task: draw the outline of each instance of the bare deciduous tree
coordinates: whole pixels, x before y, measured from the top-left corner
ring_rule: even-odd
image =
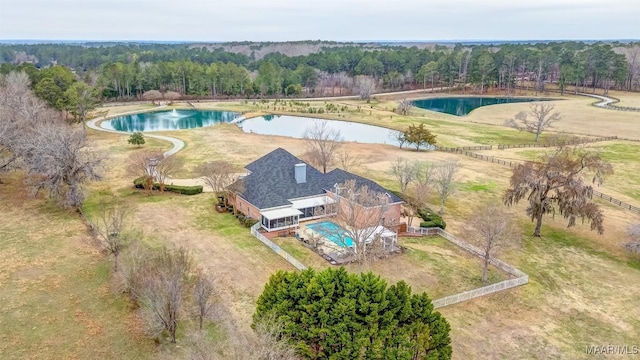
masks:
[[[356,76],[356,84],[358,92],[359,97],[364,100],[370,100],[371,96],[375,91],[376,87],[376,81],[373,77],[362,75]]]
[[[444,208],[446,200],[449,196],[455,192],[455,175],[459,168],[459,165],[457,161],[447,161],[447,162],[437,165],[434,170],[434,184],[440,198],[440,207],[439,214],[444,214]]]
[[[167,100],[171,103],[177,100],[181,99],[182,95],[180,93],[173,91],[167,91],[163,94],[163,98]]]
[[[160,252],[149,257],[136,272],[134,276],[134,285],[132,289],[138,302],[141,306],[149,334],[154,337],[159,336],[163,330],[166,330],[172,343],[176,343],[176,333],[178,328],[180,315],[182,311],[184,296],[192,266],[192,261],[186,249],[182,248],[171,250],[163,248]]]
[[[342,151],[338,153],[338,160],[341,168],[346,171],[351,171],[356,168],[361,164],[361,160],[355,155],[351,152],[347,151]]]
[[[137,288],[139,285],[139,272],[146,264],[151,255],[151,253],[147,247],[141,242],[134,241],[121,251],[120,258],[121,262],[119,267],[119,271],[117,275],[119,279],[119,289],[122,293],[126,293],[132,301],[138,301],[137,296],[140,292]]]
[[[219,307],[215,314],[214,322],[222,329],[223,337],[214,341],[203,332],[198,332],[188,336],[188,354],[190,360],[211,360],[215,359],[234,360],[256,359],[273,360],[296,360],[300,358],[295,355],[295,349],[289,343],[287,337],[283,335],[282,325],[277,322],[273,316],[268,316],[255,322],[254,332],[247,332],[242,329],[226,307]]]
[[[12,72],[4,76],[0,76],[0,172],[10,170],[17,167],[17,161],[25,147],[24,141],[31,135],[34,128],[40,123],[61,121],[60,115],[47,108],[44,102],[38,99],[31,90],[29,77],[23,72]]]
[[[415,182],[416,184],[428,187],[432,186],[435,176],[435,169],[436,167],[432,164],[428,162],[420,162],[415,165],[416,167],[416,171]]]
[[[203,271],[198,271],[195,277],[194,296],[195,303],[197,311],[197,316],[199,324],[199,329],[203,330],[203,320],[212,313],[213,305],[213,298],[215,290],[213,283]]]
[[[407,189],[409,185],[413,182],[416,177],[417,173],[417,163],[411,163],[405,159],[397,158],[395,162],[392,163],[391,169],[391,173],[396,179],[398,183],[400,190],[403,195],[407,195]]]
[[[293,348],[288,344],[287,339],[283,335],[282,325],[278,323],[274,317],[265,317],[256,322],[254,328],[257,341],[251,347],[248,352],[251,356],[246,358],[265,359],[270,359],[293,360],[298,359]]]
[[[0,113],[0,172],[6,171],[11,169],[15,163],[17,159],[17,154],[14,149],[15,133],[15,125],[10,122],[10,119],[6,118]]]
[[[552,112],[556,105],[541,103],[534,103],[529,106],[530,110],[529,112],[519,112],[513,119],[509,119],[505,122],[505,126],[513,127],[521,131],[529,132],[535,134],[535,142],[538,142],[540,134],[547,129],[553,127],[552,124],[560,120],[561,116],[559,112]],[[533,119],[528,119],[530,114]]]
[[[131,154],[128,159],[128,165],[127,169],[129,174],[136,177],[142,177],[144,182],[143,181],[144,188],[147,193],[150,193],[153,187],[153,182],[156,175],[155,165],[157,164],[158,159],[161,159],[165,156],[160,152],[149,150],[144,151],[138,151]]]
[[[519,241],[519,234],[514,225],[514,219],[508,214],[501,205],[490,205],[477,208],[473,217],[466,225],[466,238],[471,242],[482,250],[483,267],[482,274],[482,282],[488,282],[488,267],[492,258],[496,257],[499,251],[517,245]]]
[[[363,271],[364,267],[390,250],[393,244],[389,244],[384,238],[384,222],[385,214],[388,208],[389,199],[387,195],[371,190],[366,186],[358,186],[355,180],[349,180],[333,189],[337,202],[335,206],[336,213],[332,218],[335,223],[339,225],[336,229],[324,229],[328,232],[331,232],[334,238],[343,245],[341,248],[345,255],[357,264],[359,271]]]
[[[327,168],[331,165],[335,153],[340,146],[342,141],[342,137],[339,130],[331,128],[328,121],[316,121],[313,125],[306,129],[303,135],[307,145],[309,154],[313,163],[322,168],[324,174],[327,172]]]
[[[413,105],[412,101],[407,99],[401,99],[398,103],[398,107],[396,108],[396,112],[401,115],[408,115],[410,110]]]
[[[181,168],[183,164],[181,158],[177,158],[175,155],[166,157],[168,156],[161,155],[157,162],[154,175],[160,186],[160,192],[164,192],[165,187],[167,181],[170,177],[173,174]]]
[[[41,189],[48,189],[50,197],[57,199],[61,205],[81,211],[81,206],[84,200],[83,186],[86,181],[102,179],[100,174],[105,156],[92,150],[87,147],[85,134],[81,131],[75,131],[68,125],[61,123],[48,123],[38,125],[33,132],[23,143],[21,153],[24,157],[27,172],[30,176],[29,181],[36,193]]]
[[[563,217],[568,220],[568,227],[575,225],[575,221],[579,217],[591,223],[591,230],[597,230],[600,235],[604,232],[603,221],[603,215],[598,205],[590,201],[593,194],[593,187],[584,183],[583,173],[588,171],[593,176],[592,183],[601,184],[606,176],[613,172],[611,164],[601,158],[599,154],[586,151],[580,148],[558,148],[554,153],[542,156],[538,162],[528,162],[514,169],[510,181],[510,185],[504,196],[504,203],[509,206],[513,205],[526,198],[529,204],[525,212],[536,224],[533,236],[539,237],[542,223],[542,219],[545,214],[555,214],[556,206]]]
[[[628,232],[629,237],[630,241],[626,244],[626,249],[631,252],[640,254],[640,224],[636,224],[629,227]]]
[[[389,138],[393,140],[397,141],[398,144],[400,149],[402,149],[403,145],[407,143],[407,138],[406,140],[405,132],[401,131],[394,130],[390,130],[389,134]]]
[[[434,166],[427,162],[417,162],[413,165],[415,168],[415,174],[412,182],[413,186],[408,189],[405,195],[405,201],[407,202],[404,206],[404,214],[407,218],[408,225],[411,226],[414,218],[419,210],[426,206],[427,199],[430,193],[433,184],[434,172]]]
[[[216,196],[220,196],[222,194],[226,194],[228,186],[234,182],[239,171],[237,167],[228,161],[220,160],[200,164],[194,171],[199,174],[212,189]]]
[[[162,94],[160,91],[156,90],[147,90],[142,96],[142,97],[144,100],[148,100],[155,104],[155,101],[160,100],[163,98]]]
[[[118,272],[118,265],[119,257],[124,248],[132,241],[134,237],[138,237],[129,226],[128,222],[132,212],[131,204],[117,203],[109,203],[103,202],[98,205],[97,211],[91,220],[92,229],[98,238],[102,247],[110,254],[114,256],[114,272]]]
[[[220,348],[222,347],[219,341],[214,341],[206,331],[195,331],[187,334],[186,339],[187,355],[186,359],[191,360],[216,360],[223,359]]]

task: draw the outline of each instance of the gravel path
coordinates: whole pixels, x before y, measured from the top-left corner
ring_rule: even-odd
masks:
[[[577,95],[580,95],[595,98],[601,100],[600,102],[593,104],[594,106],[611,110],[626,111],[640,112],[640,108],[612,105],[620,100],[610,98],[602,95],[591,94],[585,93],[577,93]]]
[[[172,143],[173,147],[162,154],[166,157],[172,156],[184,148],[185,144],[182,140],[168,136],[144,133],[145,137],[153,138],[170,142]],[[184,186],[188,186],[203,185],[203,192],[213,192],[212,188],[201,178],[190,178],[186,179],[168,178],[166,183]],[[87,122],[88,127],[94,130],[107,132],[127,135],[131,133],[128,132],[120,131],[102,128],[97,123],[107,119],[104,117],[98,117]],[[137,113],[141,111],[134,111],[117,115],[122,116]]]
[[[173,155],[180,151],[185,145],[183,141],[179,139],[167,136],[144,133],[145,137],[153,138],[170,142],[173,144],[173,148],[164,153],[165,158]],[[104,117],[98,117],[87,122],[88,127],[95,130],[113,133],[122,134],[131,134],[127,132],[107,129],[106,129],[99,126],[98,123],[99,122],[107,119]],[[141,112],[139,111],[133,111],[125,113],[119,114],[117,116],[123,116]]]

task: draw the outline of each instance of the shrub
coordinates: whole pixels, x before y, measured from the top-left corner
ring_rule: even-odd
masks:
[[[203,192],[203,185],[189,186],[169,185],[165,185],[165,191],[168,191],[178,193],[185,195],[193,195],[198,194]],[[144,188],[144,177],[141,177],[134,180],[134,186],[137,188]],[[152,190],[160,190],[160,183],[153,183]]]
[[[145,144],[145,141],[144,136],[142,132],[135,132],[131,134],[129,140],[128,138],[128,143],[134,145],[135,145],[139,148],[141,145]]]
[[[165,191],[169,191],[179,193],[185,195],[193,195],[198,194],[203,192],[203,185],[188,186],[170,185],[166,185],[165,187]]]
[[[239,221],[242,226],[249,228],[258,222],[259,221],[250,217],[249,217],[242,216],[238,218]]]
[[[442,229],[446,229],[446,223],[438,213],[434,211],[427,207],[424,207],[418,211],[418,215],[424,220],[420,225],[420,227],[438,227]]]
[[[249,228],[258,222],[258,220],[252,218],[238,211],[235,215],[241,225],[245,227]]]

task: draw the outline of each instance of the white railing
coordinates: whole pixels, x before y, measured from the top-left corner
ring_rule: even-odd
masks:
[[[490,285],[482,287],[437,299],[432,301],[434,308],[438,308],[458,303],[464,301],[483,296],[518,286],[528,283],[528,276],[503,281]]]
[[[492,256],[489,261],[494,266],[511,275],[516,277],[516,278],[499,282],[494,284],[463,292],[438,299],[432,301],[435,308],[446,306],[486,295],[518,286],[520,286],[528,283],[528,275],[516,268]],[[473,255],[484,259],[483,251],[479,248],[460,239],[440,228],[418,228],[408,227],[406,232],[427,235],[438,235],[460,247]]]
[[[304,270],[308,268],[298,260],[296,259],[270,240],[260,233],[258,230],[261,227],[259,222],[251,227],[251,234],[263,243],[269,247],[277,254],[284,258],[284,259],[290,263],[299,270]]]

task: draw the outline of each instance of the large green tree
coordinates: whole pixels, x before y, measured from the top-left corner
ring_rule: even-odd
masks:
[[[260,67],[258,71],[258,76],[255,81],[255,83],[263,95],[278,95],[282,92],[283,78],[283,71],[281,67],[276,64],[269,62],[264,62]]]
[[[343,267],[336,269],[328,269],[320,272],[310,269],[300,272],[278,272],[271,277],[257,303],[254,324],[266,317],[273,317],[282,324],[283,336],[289,339],[299,355],[308,359],[451,359],[450,325],[433,307],[430,298],[424,293],[411,295],[411,288],[402,281],[388,287],[385,281],[371,273],[357,275],[348,273]]]
[[[76,82],[67,89],[64,93],[65,104],[67,108],[74,117],[79,118],[85,126],[86,124],[87,113],[95,109],[98,103],[97,92],[94,88],[82,82]]]
[[[437,63],[434,61],[430,61],[430,62],[423,65],[420,69],[418,73],[418,78],[422,79],[423,87],[423,89],[426,89],[426,83],[427,79],[431,79],[431,85],[432,89],[434,88],[435,80],[435,76],[437,72]]]

